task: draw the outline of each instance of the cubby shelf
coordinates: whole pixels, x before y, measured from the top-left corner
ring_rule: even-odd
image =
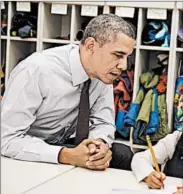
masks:
[[[52,43],[65,44],[69,44],[72,42],[69,40],[65,40],[51,39],[43,39],[43,42],[46,43]]]
[[[67,4],[67,14],[54,14],[51,12],[52,2],[42,1],[30,1],[33,6],[37,15],[37,36],[34,38],[27,38],[23,39],[19,37],[14,37],[10,35],[10,30],[12,27],[12,19],[16,11],[16,1],[6,2],[5,11],[7,14],[7,35],[1,35],[1,42],[3,46],[2,51],[4,59],[6,59],[5,66],[5,85],[6,85],[10,74],[12,70],[16,65],[18,61],[37,51],[38,52],[51,47],[73,43],[75,44],[79,44],[77,33],[95,16],[85,16],[81,15],[82,5],[94,5],[98,6],[98,14],[102,14],[104,11],[104,6],[108,9],[110,13],[115,13],[116,7],[126,7],[135,8],[135,14],[134,18],[126,18],[131,21],[137,26],[137,39],[136,46],[133,53],[133,61],[135,65],[135,72],[133,94],[133,100],[135,99],[139,86],[139,76],[143,73],[150,70],[157,62],[155,57],[157,52],[165,52],[169,54],[168,70],[167,99],[169,126],[170,128],[172,126],[173,114],[173,106],[175,82],[176,82],[179,60],[183,58],[183,48],[180,48],[177,44],[177,36],[178,30],[182,22],[183,14],[183,2],[154,2],[156,3],[148,2],[128,2],[108,0],[103,1],[99,0],[95,1],[90,0],[86,1],[82,0],[83,1],[64,2],[60,2],[60,4]],[[170,19],[170,26],[171,34],[170,47],[166,48],[157,46],[148,46],[142,44],[142,32],[144,27],[147,23],[147,8],[162,8],[167,9],[168,16]],[[146,149],[148,146],[137,145],[133,143],[132,132],[129,140],[132,150],[141,149]]]
[[[168,48],[155,46],[152,46],[140,45],[139,49],[143,50],[147,50],[152,51],[150,50],[155,51],[170,51],[170,50],[169,46]]]
[[[7,36],[3,36],[5,35],[1,36],[2,41],[3,40],[6,40],[7,38]]]
[[[13,40],[17,41],[30,42],[36,42],[37,40],[37,38],[27,38],[13,37],[8,38],[13,41]]]
[[[183,48],[176,48],[176,51],[179,52],[183,52]]]

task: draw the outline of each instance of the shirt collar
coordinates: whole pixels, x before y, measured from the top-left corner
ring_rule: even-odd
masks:
[[[77,45],[73,45],[72,49],[70,53],[69,58],[70,65],[72,77],[73,86],[79,85],[83,83],[87,80],[89,79],[89,78],[81,63],[79,50],[79,46]]]

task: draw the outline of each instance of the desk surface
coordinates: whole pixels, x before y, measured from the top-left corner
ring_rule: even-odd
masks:
[[[86,169],[76,168],[61,176],[59,176],[40,186],[32,190],[32,189],[28,192],[25,194],[82,194],[106,194],[110,193],[111,190],[116,188],[131,189],[139,190],[140,191],[147,190],[147,185],[145,184],[139,184],[136,180],[132,172],[131,171],[127,171],[112,169],[108,169],[105,171],[91,171]],[[182,185],[182,180],[180,179],[175,178],[167,177],[166,184],[171,185],[169,184],[176,186],[178,185]]]
[[[1,156],[1,193],[4,194],[19,194],[24,192],[51,179],[68,171],[73,168],[75,168],[73,166],[65,165],[60,165],[41,163],[30,162],[14,160],[9,158],[6,158]]]

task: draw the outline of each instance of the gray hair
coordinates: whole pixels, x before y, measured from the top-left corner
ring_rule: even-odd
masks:
[[[90,21],[86,27],[83,37],[82,41],[81,39],[81,44],[84,44],[86,39],[89,37],[93,37],[94,39],[100,43],[100,46],[104,46],[103,45],[111,40],[111,37],[115,40],[117,34],[121,32],[133,39],[137,38],[136,37],[135,31],[136,31],[135,27],[130,23],[126,21],[120,17],[114,14],[103,14],[94,18]]]

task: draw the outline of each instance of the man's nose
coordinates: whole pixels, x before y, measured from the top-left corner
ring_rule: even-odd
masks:
[[[123,59],[119,60],[119,61],[117,65],[117,68],[123,70],[124,72],[127,68],[127,59]]]

